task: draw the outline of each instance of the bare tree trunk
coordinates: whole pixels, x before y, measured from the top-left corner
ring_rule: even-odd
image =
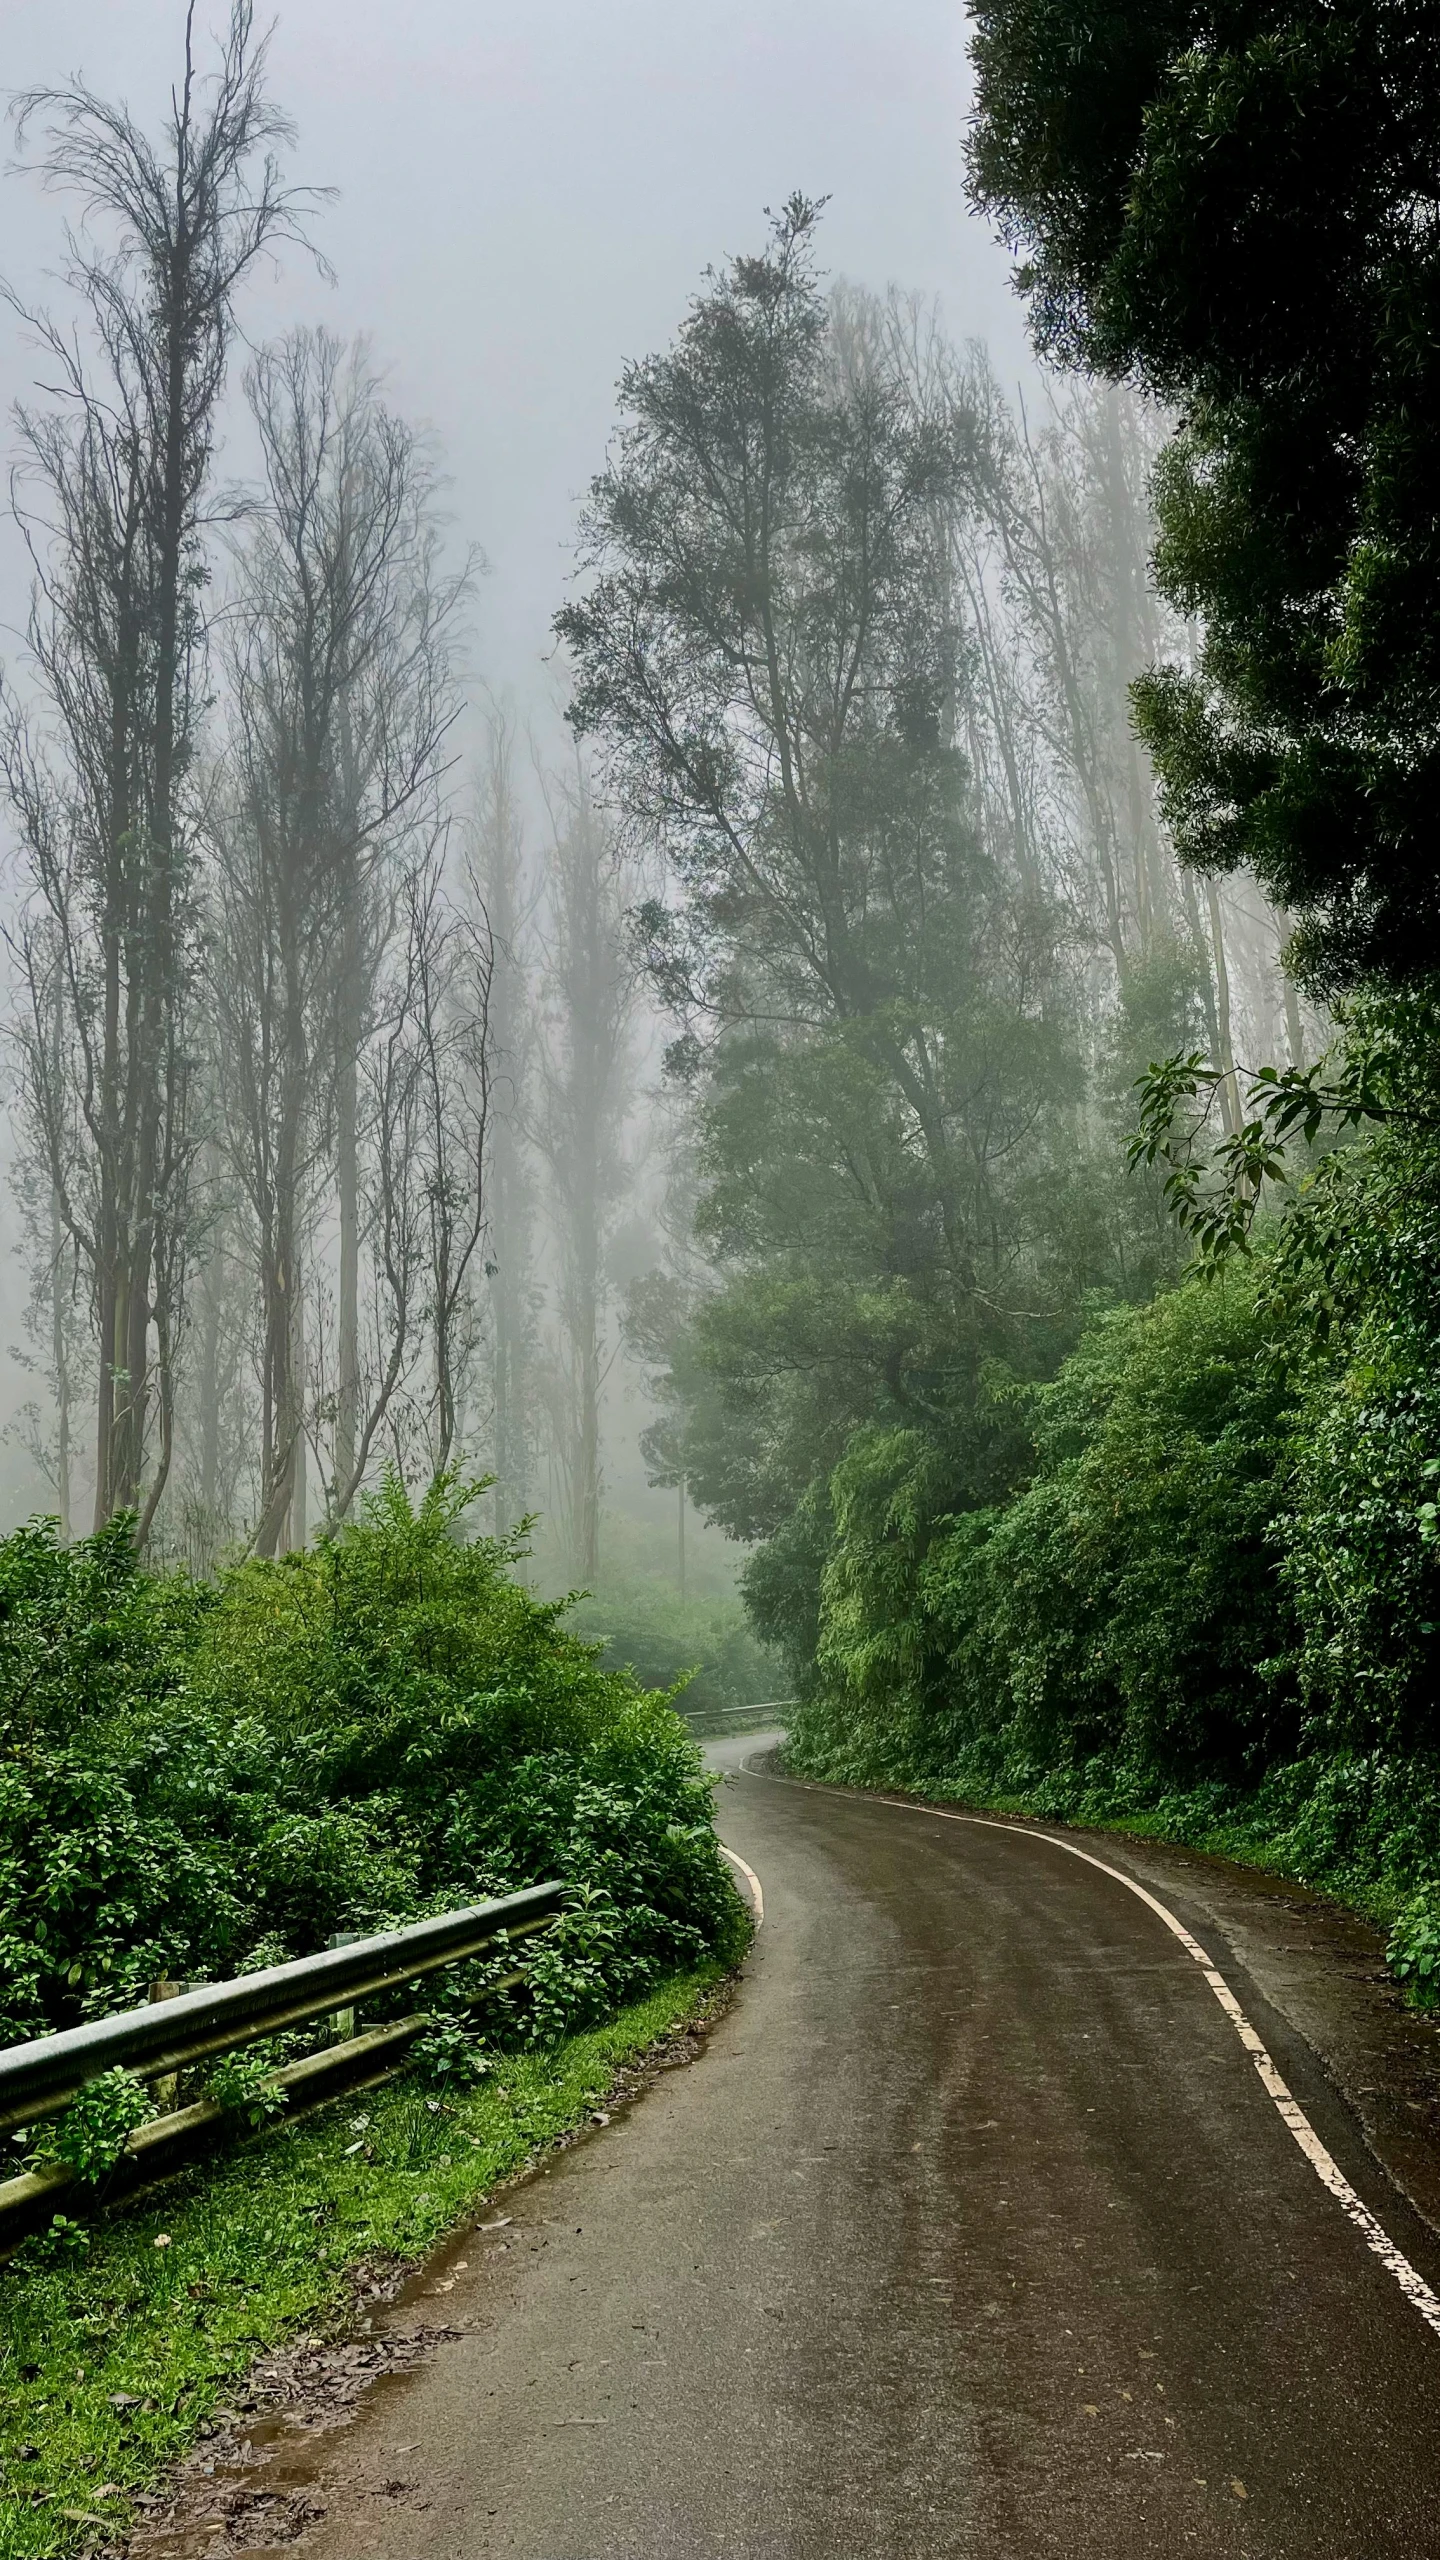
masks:
[[[338,1206],[337,1387],[336,1391],[335,1474],[338,1484],[348,1483],[353,1476],[360,1423],[359,1271],[360,1247],[358,1091],[358,1057],[361,1039],[359,929],[352,881],[343,925],[336,1072],[336,1179]]]
[[[171,92],[163,142],[156,146],[123,105],[102,99],[81,80],[16,101],[17,137],[43,129],[38,168],[47,185],[79,197],[85,214],[67,236],[67,276],[91,328],[34,323],[65,400],[47,416],[21,413],[22,432],[49,502],[34,544],[38,575],[29,633],[65,763],[61,780],[12,716],[5,763],[35,886],[59,938],[70,1006],[64,1095],[46,1115],[61,1218],[90,1273],[97,1335],[96,1523],[133,1508],[144,1544],[173,1456],[175,1364],[182,1327],[191,1154],[185,1109],[193,1043],[186,1017],[197,942],[188,785],[203,695],[206,501],[237,286],[261,252],[301,235],[302,199],[281,187],[274,151],[288,130],[263,96],[264,42],[254,41],[253,0],[233,0],[214,78],[201,89],[193,54],[193,8],[185,10],[183,74]],[[149,1494],[142,1491],[152,1419],[160,1432]],[[67,1133],[83,1128],[83,1162],[73,1163]]]
[[[629,889],[623,858],[593,803],[585,770],[579,764],[571,784],[552,783],[553,873],[545,987],[551,1013],[550,1034],[541,1064],[542,1100],[534,1137],[549,1166],[551,1206],[559,1252],[557,1360],[551,1398],[552,1420],[564,1494],[563,1526],[569,1569],[581,1583],[594,1583],[599,1567],[601,1495],[601,1405],[606,1365],[603,1331],[605,1247],[626,1176],[620,1144],[630,1091],[630,1030],[634,1001],[634,972],[625,921]]]
[[[1280,942],[1278,965],[1281,983],[1290,1064],[1296,1071],[1303,1071],[1305,1064],[1305,1042],[1297,988],[1284,961],[1284,951],[1294,920],[1286,910],[1276,910],[1276,921]]]
[[[531,919],[524,884],[523,839],[512,785],[513,732],[507,718],[496,710],[489,717],[472,872],[488,921],[494,955],[489,1019],[495,1083],[490,1123],[487,1170],[493,1415],[494,1527],[500,1537],[530,1511],[535,1346],[532,1289],[535,1200],[524,1135],[535,1058],[527,932]]]
[[[1216,1062],[1222,1072],[1220,1091],[1222,1115],[1226,1136],[1235,1136],[1241,1125],[1239,1093],[1232,1039],[1230,984],[1225,948],[1222,910],[1218,889],[1213,879],[1207,876],[1206,887],[1215,976],[1217,1023]]]
[[[600,1446],[601,1358],[598,1271],[598,1204],[592,1196],[574,1204],[580,1266],[572,1322],[578,1357],[575,1374],[578,1407],[574,1427],[574,1457],[570,1495],[572,1513],[575,1568],[580,1582],[593,1586],[599,1575],[601,1479]]]
[[[207,1521],[214,1522],[219,1514],[220,1385],[220,1352],[222,1300],[213,1265],[207,1273],[202,1298],[197,1386],[200,1407],[199,1498]]]
[[[286,1544],[291,1550],[302,1551],[308,1543],[307,1491],[307,1445],[305,1425],[306,1366],[305,1315],[302,1259],[297,1248],[293,1279],[291,1360],[298,1428],[296,1432],[292,1492]]]
[[[1210,1056],[1218,1061],[1220,1056],[1220,1033],[1209,934],[1201,919],[1193,872],[1183,868],[1179,874],[1181,892],[1200,979],[1200,992]]]
[[[72,1534],[71,1502],[70,1381],[62,1267],[65,1244],[64,1228],[58,1197],[52,1187],[50,1205],[52,1349],[57,1409],[57,1497],[61,1535],[68,1544]]]

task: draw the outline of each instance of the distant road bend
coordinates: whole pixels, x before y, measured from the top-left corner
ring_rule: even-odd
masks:
[[[1263,2560],[1429,2560],[1440,2553],[1440,2251],[1377,2168],[1315,2060],[1180,1900],[1164,1915],[1102,1866],[1027,1832],[793,1785],[744,1770],[763,1736],[713,1747],[734,1778],[721,1795],[721,1835],[763,1883],[766,1918],[741,1991],[704,2057],[506,2200],[514,2220],[446,2298],[467,2334],[402,2383],[383,2386],[346,2442],[305,2560],[943,2560],[1162,2560],[1182,2552]]]

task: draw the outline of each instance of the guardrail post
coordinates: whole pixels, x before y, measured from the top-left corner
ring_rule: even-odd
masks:
[[[155,2100],[162,2113],[173,2111],[178,2101],[178,2072],[160,2074],[151,2084]],[[160,1977],[149,1984],[148,1999],[151,2004],[181,1997],[189,1986],[185,1982]]]
[[[335,2041],[353,2040],[356,2030],[356,2012],[353,2006],[332,2012],[330,2022]],[[358,1943],[365,1933],[356,1931],[349,1931],[333,1935],[327,1943],[329,1948],[334,1949]]]

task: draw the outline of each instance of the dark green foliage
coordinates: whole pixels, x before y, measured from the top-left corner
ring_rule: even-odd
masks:
[[[1432,2010],[1440,2005],[1440,1888],[1433,1882],[1421,1887],[1406,1900],[1391,1929],[1387,1952],[1391,1968],[1406,1985],[1417,2004]]]
[[[947,1516],[937,1454],[912,1434],[860,1436],[830,1481],[835,1533],[824,1568],[817,1690],[796,1728],[801,1759],[937,1780],[977,1753],[988,1769],[1033,1772],[1095,1760],[1150,1773],[1160,1782],[1244,1778],[1294,1739],[1293,1631],[1269,1546],[1288,1431],[1284,1369],[1269,1356],[1249,1270],[1207,1289],[1191,1285],[1145,1309],[1099,1313],[1055,1382],[1023,1397],[1033,1450],[1030,1484],[1007,1507]]]
[[[130,2133],[158,2112],[144,2084],[129,2071],[116,2067],[89,2083],[49,2130],[41,2148],[43,2157],[62,2162],[86,2183],[99,2183],[115,2165]]]
[[[606,1574],[598,1591],[576,1605],[569,1617],[580,1634],[603,1647],[600,1659],[607,1668],[631,1672],[643,1688],[673,1691],[680,1714],[704,1719],[724,1711],[780,1697],[781,1669],[756,1636],[737,1598],[697,1597],[682,1603],[673,1585],[656,1576],[627,1578]]]
[[[1302,1632],[1300,1670],[1315,1729],[1335,1742],[1390,1751],[1431,1750],[1440,1742],[1440,1547],[1436,1534],[1440,1478],[1440,1058],[1433,1005],[1406,1004],[1362,1009],[1356,1029],[1372,1057],[1390,1121],[1376,1136],[1328,1157],[1287,1223],[1281,1271],[1292,1325],[1312,1345],[1296,1451],[1282,1566]]]
[[[208,2072],[204,2094],[229,2113],[243,2118],[254,2129],[282,2113],[287,2103],[287,2091],[274,2078],[275,2058],[254,2046],[221,2056]]]
[[[440,2015],[409,2050],[410,2073],[432,2090],[455,2091],[476,2086],[493,2067],[491,2059],[486,2055],[472,2027],[459,2015]]]
[[[122,1526],[67,1550],[34,1525],[0,1544],[0,1638],[7,1748],[0,1780],[0,2039],[36,2034],[140,1999],[150,1976],[218,1978],[238,1972],[266,1941],[265,1960],[312,1951],[341,1929],[376,1927],[560,1874],[614,1922],[603,1948],[592,1934],[568,1993],[550,1962],[547,2016],[588,2020],[665,1973],[697,1963],[735,1935],[737,1905],[712,1842],[708,1787],[684,1730],[666,1703],[609,1671],[510,1575],[508,1547],[462,1536],[466,1494],[442,1482],[414,1510],[393,1481],[352,1528],[283,1564],[245,1563],[212,1592],[138,1564]]]
[[[1431,1996],[1440,1847],[1440,1359],[1440,1154],[1435,1146],[1437,1046],[1429,1003],[1371,1001],[1355,1009],[1342,1081],[1363,1061],[1386,1115],[1383,1125],[1322,1159],[1285,1216],[1148,1308],[1099,1311],[1052,1384],[1015,1392],[1030,1437],[1025,1482],[1008,1503],[945,1516],[945,1472],[922,1436],[857,1434],[807,1515],[814,1610],[806,1698],[791,1744],[801,1767],[832,1778],[908,1785],[1075,1820],[1124,1820],[1329,1884],[1395,1924],[1394,1960],[1416,1995]]]
[[[1198,671],[1160,670],[1135,689],[1140,725],[1156,759],[1178,850],[1203,867],[1253,866],[1282,908],[1299,911],[1310,972],[1331,985],[1370,971],[1413,982],[1440,962],[1440,890],[1430,837],[1440,766],[1440,240],[1431,211],[1440,193],[1440,22],[1422,0],[1283,0],[1283,5],[1114,7],[1111,0],[980,0],[975,9],[978,113],[972,148],[973,191],[1021,253],[1038,344],[1063,359],[1146,380],[1185,413],[1159,476],[1159,580],[1168,599],[1205,626]]]

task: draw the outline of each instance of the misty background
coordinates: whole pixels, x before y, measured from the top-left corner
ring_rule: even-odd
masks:
[[[472,614],[476,673],[530,703],[551,701],[549,626],[572,558],[576,504],[605,450],[621,363],[669,337],[704,269],[759,237],[763,210],[793,190],[830,197],[825,254],[836,272],[941,298],[951,333],[986,337],[1005,376],[1031,370],[1005,254],[965,205],[961,146],[968,101],[963,17],[942,0],[907,0],[886,11],[785,0],[713,10],[535,0],[509,8],[428,0],[402,16],[376,0],[294,0],[273,14],[270,89],[299,127],[293,175],[337,190],[317,234],[336,275],[331,287],[294,253],[250,285],[239,322],[253,341],[305,321],[369,337],[398,411],[433,425],[444,451],[456,534],[482,544],[490,568]],[[6,89],[57,83],[74,70],[153,124],[174,77],[183,18],[174,0],[21,2],[6,12]],[[28,302],[56,264],[62,207],[13,174],[3,185],[3,272]],[[20,332],[0,334],[0,389],[7,410],[34,378]],[[23,611],[26,568],[13,538],[5,544],[4,621]]]
[[[787,5],[682,13],[662,5],[477,7],[431,0],[402,19],[376,0],[298,0],[275,14],[269,87],[299,127],[293,175],[335,192],[316,229],[333,280],[292,249],[253,278],[239,321],[251,345],[303,322],[366,338],[396,412],[436,432],[452,546],[480,545],[485,565],[465,612],[466,696],[502,698],[517,728],[520,795],[535,802],[528,731],[556,747],[562,688],[549,627],[572,566],[577,502],[606,449],[621,362],[669,336],[706,266],[758,235],[763,208],[797,186],[831,197],[826,250],[838,271],[938,297],[956,334],[985,336],[1007,371],[1032,373],[1004,255],[964,203],[960,142],[968,98],[962,21],[940,1],[890,10]],[[176,72],[183,17],[173,1],[24,3],[7,13],[4,79],[10,92],[58,83],[76,71],[152,128]],[[635,1444],[649,1409],[632,1366],[608,1376],[607,1497],[638,1524],[640,1559],[663,1540],[667,1571],[675,1542],[674,1501],[649,1490]],[[0,269],[22,304],[54,304],[65,207],[11,166],[1,192]],[[7,661],[19,657],[31,568],[14,524],[0,531],[0,612]],[[0,1495],[8,1525],[56,1496],[13,1429],[0,1452]],[[26,329],[9,317],[0,328],[0,404],[8,415],[46,370]],[[659,1073],[658,1043],[637,999],[630,1151],[646,1156],[646,1089]],[[733,1565],[725,1540],[690,1522],[690,1588],[728,1589]],[[16,1341],[31,1276],[14,1250],[0,1259],[3,1339]],[[220,471],[233,474],[254,459],[232,366]],[[4,1401],[11,1410],[35,1393],[32,1376],[9,1360]],[[482,748],[469,710],[452,750],[465,768]],[[631,1263],[645,1260],[643,1200],[626,1241]]]
[[[1148,969],[1133,1038],[1198,1028],[1232,1082],[1239,1027],[1299,1058],[1304,1027],[1278,967],[1281,926],[1246,885],[1203,893],[1175,872],[1128,723],[1125,684],[1144,662],[1187,650],[1147,594],[1148,472],[1161,427],[1128,396],[1044,382],[1026,350],[1005,254],[964,203],[962,139],[969,104],[962,16],[950,6],[740,9],[697,15],[651,6],[390,10],[291,4],[275,19],[265,93],[297,129],[284,180],[326,193],[299,222],[318,256],[280,229],[244,274],[217,416],[206,586],[208,706],[195,719],[198,1002],[190,1032],[206,1134],[187,1101],[184,1231],[135,1438],[96,1468],[89,1284],[44,1166],[47,1076],[60,1123],[79,1106],[52,946],[24,939],[35,846],[6,848],[22,1041],[10,1164],[21,1212],[0,1282],[10,1360],[0,1484],[7,1520],[58,1509],[67,1535],[135,1506],[153,1550],[203,1571],[245,1549],[281,1555],[352,1511],[388,1460],[413,1475],[456,1464],[497,1477],[487,1526],[535,1514],[533,1575],[545,1589],[588,1588],[581,1619],[656,1681],[703,1657],[728,1702],[779,1677],[741,1623],[734,1578],[755,1533],[724,1491],[691,1502],[686,1330],[715,1282],[695,1225],[707,1177],[695,1100],[663,1068],[683,1008],[636,916],[668,901],[665,833],[563,716],[574,673],[551,628],[575,588],[577,514],[611,444],[621,368],[673,342],[689,308],[796,193],[820,205],[819,274],[834,291],[829,361],[971,455],[933,499],[934,560],[916,567],[906,612],[962,635],[940,727],[970,774],[970,823],[1003,896],[968,1004],[1066,1010],[1094,1086],[1084,1147],[1114,1150],[1115,1019]],[[359,483],[395,504],[353,700],[338,687],[327,754],[354,767],[353,810],[323,862],[276,810],[293,614],[309,532],[286,516],[297,454],[311,433],[352,460],[315,466],[340,550]],[[5,77],[16,92],[83,80],[156,134],[180,59],[185,13],[157,0],[141,8],[25,7],[11,14]],[[30,167],[5,177],[0,386],[7,412],[45,416],[76,299],[64,280],[66,201]],[[24,635],[33,559],[16,521],[0,537],[0,591],[16,740],[37,698]],[[1068,938],[1024,986],[1010,963],[1021,911]],[[209,73],[222,14],[196,11],[197,67]],[[50,311],[62,336],[48,348],[23,313]],[[42,562],[54,523],[41,506],[29,529]],[[276,989],[294,961],[292,1022]]]

